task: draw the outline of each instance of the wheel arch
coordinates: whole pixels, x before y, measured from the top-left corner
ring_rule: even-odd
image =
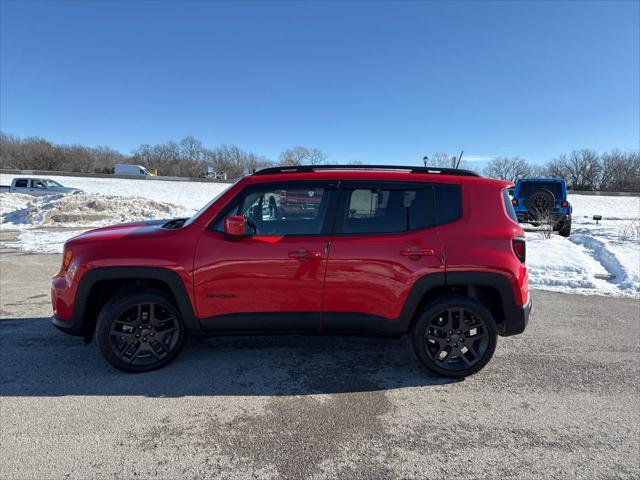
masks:
[[[156,267],[105,267],[90,270],[83,275],[75,297],[72,322],[74,333],[88,340],[93,336],[96,320],[102,308],[117,292],[132,288],[148,287],[169,296],[180,312],[186,328],[189,333],[198,333],[202,330],[194,312],[193,307],[184,282],[176,272],[166,268]]]
[[[405,331],[409,331],[416,322],[418,314],[430,303],[439,298],[454,294],[461,294],[479,301],[491,312],[497,325],[499,334],[505,336],[521,333],[525,327],[517,321],[511,321],[520,317],[517,312],[519,308],[515,302],[513,290],[509,279],[504,275],[491,272],[448,272],[429,275],[421,278],[414,284],[405,303],[400,317],[400,321]]]

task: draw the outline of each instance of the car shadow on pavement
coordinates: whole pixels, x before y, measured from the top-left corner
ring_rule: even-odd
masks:
[[[20,319],[0,319],[0,396],[131,395],[155,397],[208,396],[268,396],[326,394],[394,389],[403,387],[443,385],[457,380],[433,376],[419,364],[407,339],[389,340],[351,337],[291,336],[194,338],[187,340],[182,351],[174,361],[162,369],[141,374],[127,374],[114,369],[101,356],[94,341],[86,346],[81,338],[67,336],[50,325],[48,318],[24,318]]]

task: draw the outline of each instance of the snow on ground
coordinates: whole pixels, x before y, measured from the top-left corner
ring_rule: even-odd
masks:
[[[527,232],[527,265],[529,269],[530,287],[565,292],[621,296],[640,297],[640,239],[637,234],[633,236],[624,235],[626,227],[640,224],[640,197],[622,196],[569,195],[569,200],[573,206],[572,231],[570,237],[565,238],[555,235],[547,239],[537,232]],[[592,215],[602,215],[603,219],[596,224]]]
[[[47,177],[60,183],[66,187],[72,187],[81,189],[88,193],[125,197],[142,197],[181,206],[191,210],[196,211],[229,186],[223,183],[180,181],[106,178],[55,176]],[[0,185],[10,185],[14,178],[27,177],[34,177],[27,175],[0,174]]]
[[[8,241],[4,243],[5,247],[33,253],[54,254],[61,253],[62,247],[67,240],[82,233],[87,230],[66,230],[58,231],[33,229],[20,232],[17,238],[12,241]]]
[[[66,240],[89,228],[128,221],[189,216],[227,188],[228,184],[202,182],[52,176],[51,178],[67,186],[83,189],[87,195],[59,195],[48,197],[34,197],[20,194],[0,193],[0,228],[19,230],[17,239],[5,244],[9,247],[31,252],[58,253]],[[568,195],[573,207],[573,231],[568,239],[555,235],[548,239],[536,232],[527,232],[527,262],[531,287],[571,293],[640,297],[640,237],[622,237],[622,228],[640,220],[640,197],[611,196]],[[0,174],[0,184],[8,184],[17,176]],[[593,215],[602,215],[603,219],[598,226],[593,219]],[[50,227],[66,227],[57,230]]]

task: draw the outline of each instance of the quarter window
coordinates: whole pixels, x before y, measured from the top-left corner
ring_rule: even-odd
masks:
[[[461,191],[460,186],[456,185],[439,184],[435,186],[436,208],[436,223],[439,224],[447,223],[458,219],[461,215],[462,208]]]
[[[15,187],[22,188],[26,188],[27,186],[27,180],[25,179],[19,179],[21,180],[16,180]]]

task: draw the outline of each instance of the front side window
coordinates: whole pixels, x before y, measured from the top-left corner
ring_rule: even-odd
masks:
[[[257,236],[308,235],[321,234],[328,203],[329,191],[322,187],[297,184],[293,185],[266,186],[248,189],[233,205],[226,214],[215,223],[213,229],[220,232],[224,231],[224,218],[235,215],[242,215],[247,219],[247,223]]]
[[[390,189],[380,188],[347,190],[348,199],[345,217],[341,229],[341,233],[354,234],[379,233],[395,233],[424,228],[434,224],[433,191],[431,187],[423,188],[401,189]]]

